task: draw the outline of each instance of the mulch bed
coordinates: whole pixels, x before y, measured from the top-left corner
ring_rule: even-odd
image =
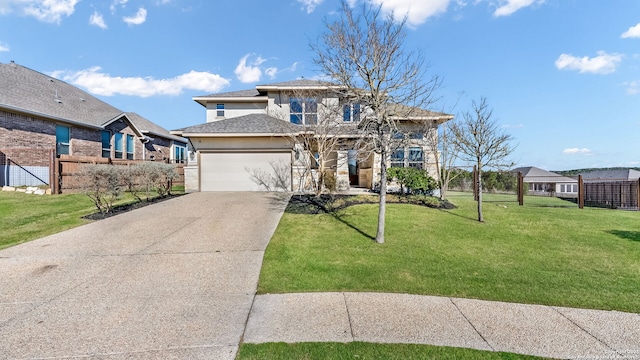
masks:
[[[84,216],[83,219],[95,220],[99,220],[103,219],[120,214],[164,201],[177,197],[184,195],[185,194],[171,194],[164,197],[159,197],[148,200],[143,200],[133,203],[118,206],[114,206],[110,212],[104,213],[99,212]]]
[[[331,213],[354,205],[365,204],[377,204],[380,199],[376,196],[348,195],[334,194],[324,194],[317,196],[310,194],[303,194],[301,195],[293,195],[290,200],[285,211],[291,213],[308,214]],[[457,207],[446,200],[443,201],[437,198],[421,196],[401,196],[388,194],[386,203],[399,203],[410,204],[440,209],[453,209]]]

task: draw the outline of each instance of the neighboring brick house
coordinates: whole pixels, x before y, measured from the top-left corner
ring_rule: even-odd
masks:
[[[380,159],[377,153],[358,150],[356,143],[361,136],[356,130],[369,114],[368,109],[343,95],[341,88],[328,82],[303,79],[280,83],[259,85],[254,89],[194,97],[194,100],[206,108],[206,123],[175,130],[171,132],[189,139],[194,151],[189,156],[189,162],[185,169],[185,191],[257,191],[266,188],[255,180],[274,179],[287,191],[307,191],[308,177],[315,178],[314,170],[306,171],[302,168],[313,162],[303,160],[318,155],[312,146],[303,146],[295,140],[300,138],[300,133],[313,133],[322,122],[329,118],[341,128],[334,135],[344,140],[326,160],[330,169],[324,174],[333,176],[338,190],[345,190],[351,187],[374,188],[379,185],[380,171]],[[426,170],[433,178],[438,176],[435,165],[438,157],[428,142],[424,132],[428,131],[428,138],[437,142],[437,126],[452,119],[453,115],[413,108],[408,112],[398,111],[403,107],[397,106],[398,113],[412,113],[411,118],[403,117],[398,119],[398,128],[405,130],[418,129],[403,146],[391,148],[388,160],[389,166],[412,167]]]
[[[119,159],[185,162],[187,141],[135,113],[124,112],[65,82],[11,62],[7,64],[0,63],[0,186],[40,185],[49,179],[50,156],[68,155]]]

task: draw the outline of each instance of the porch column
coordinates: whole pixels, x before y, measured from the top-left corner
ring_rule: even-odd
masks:
[[[337,153],[336,178],[336,189],[339,191],[344,191],[350,188],[349,176],[348,159],[348,151],[344,150],[338,150]]]

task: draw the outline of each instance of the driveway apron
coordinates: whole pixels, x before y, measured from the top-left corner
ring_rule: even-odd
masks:
[[[0,359],[68,358],[121,359],[234,359],[254,299],[264,251],[281,217],[288,198],[268,193],[210,193],[189,194],[0,251]]]

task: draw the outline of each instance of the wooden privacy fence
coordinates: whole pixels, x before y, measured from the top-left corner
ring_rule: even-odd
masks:
[[[577,193],[571,194],[557,192],[555,188],[551,191],[549,191],[547,196],[553,196],[573,201],[577,204],[579,208],[590,207],[597,207],[613,209],[630,210],[640,210],[640,179],[636,180],[619,179],[601,180],[592,180],[584,181],[580,174],[577,178]],[[522,174],[518,172],[518,201],[521,206],[524,202],[524,195],[527,191],[525,185]],[[533,197],[527,197],[528,201]]]
[[[82,166],[90,164],[107,164],[115,166],[130,166],[145,162],[142,160],[124,160],[96,157],[62,155],[54,160],[53,171],[52,181],[50,185],[53,194],[59,194],[64,193],[77,192],[81,190],[81,183],[80,174]],[[176,186],[184,185],[184,164],[175,164],[179,177],[171,183]]]
[[[640,196],[640,180],[632,181],[626,180],[616,180],[612,181],[584,182],[584,205],[594,207],[602,207],[614,209],[633,210],[639,210]]]

